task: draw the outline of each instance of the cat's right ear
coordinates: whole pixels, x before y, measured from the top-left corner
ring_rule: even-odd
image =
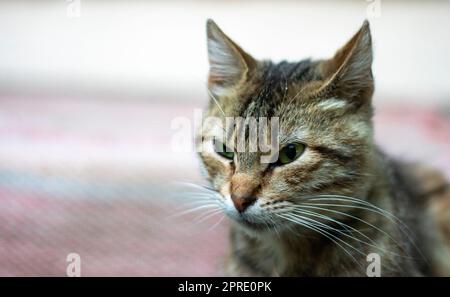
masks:
[[[215,23],[212,19],[207,19],[207,40],[209,63],[210,67],[209,70],[208,87],[213,94],[220,95],[227,91],[229,89],[235,87],[244,82],[248,79],[249,74],[256,64],[255,60],[228,37],[222,31]]]

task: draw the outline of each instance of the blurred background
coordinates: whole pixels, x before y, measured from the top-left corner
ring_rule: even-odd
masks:
[[[50,1],[0,1],[0,276],[43,275],[66,276],[66,255],[77,252],[81,258],[81,275],[86,276],[110,275],[149,276],[216,276],[227,248],[227,220],[218,215],[203,219],[199,213],[177,216],[184,208],[172,198],[174,181],[202,182],[194,152],[176,152],[171,144],[174,131],[171,127],[172,120],[178,117],[193,117],[194,109],[204,107],[207,100],[206,86],[207,64],[205,24],[207,18],[213,18],[226,33],[256,58],[269,58],[279,61],[329,57],[353,35],[366,18],[371,24],[375,55],[373,69],[376,82],[375,105],[376,138],[380,146],[392,154],[407,160],[419,161],[439,169],[450,179],[450,1],[389,1],[385,0],[310,1],[123,1],[54,0]]]

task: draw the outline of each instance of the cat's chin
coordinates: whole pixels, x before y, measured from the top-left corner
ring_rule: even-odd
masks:
[[[265,220],[259,216],[259,217],[252,213],[252,211],[248,212],[242,213],[237,212],[234,208],[229,208],[225,213],[231,220],[236,226],[247,231],[250,231],[250,233],[267,233],[274,232],[280,229],[280,226],[273,220]]]
[[[233,218],[233,220],[237,226],[248,231],[259,233],[263,233],[274,232],[276,227],[272,222],[255,222],[242,218],[238,218],[240,219]]]

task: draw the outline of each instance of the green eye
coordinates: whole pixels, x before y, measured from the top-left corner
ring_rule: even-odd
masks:
[[[279,156],[278,163],[283,165],[286,164],[290,163],[297,159],[304,151],[305,149],[305,145],[300,143],[291,143],[287,145],[279,152]]]
[[[230,151],[230,149],[228,149],[226,145],[222,143],[218,143],[216,147],[221,148],[216,150],[216,153],[223,157],[227,159],[233,160],[234,156],[234,152]]]

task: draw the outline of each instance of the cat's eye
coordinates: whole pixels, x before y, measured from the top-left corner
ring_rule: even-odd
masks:
[[[234,152],[232,151],[223,143],[218,142],[216,145],[216,147],[219,149],[216,149],[216,153],[225,158],[231,160],[233,160],[234,156]]]
[[[282,165],[290,163],[296,160],[303,153],[305,149],[305,145],[301,143],[288,143],[279,153],[278,164]]]

